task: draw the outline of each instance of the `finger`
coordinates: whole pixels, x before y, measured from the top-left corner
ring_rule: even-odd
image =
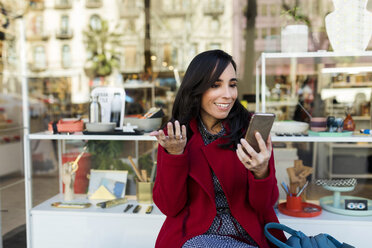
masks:
[[[239,159],[243,164],[245,163],[244,160],[243,156],[245,155],[246,157],[244,150],[243,152],[242,147],[239,143],[237,146],[236,153]]]
[[[154,131],[153,131],[150,133],[148,134],[151,136],[158,136],[159,134],[160,133],[156,130]]]
[[[250,169],[251,169],[251,164],[249,162],[245,162],[243,157],[241,156],[245,156],[238,150],[243,150],[242,149],[241,145],[239,145],[238,145],[238,149],[237,148],[236,153],[238,157],[241,162],[245,167],[245,168]],[[242,153],[245,154],[245,152]],[[240,146],[240,149],[239,147]]]
[[[257,152],[253,149],[253,147],[249,145],[249,143],[244,139],[241,139],[240,141],[243,148],[244,146],[244,148],[250,157],[254,157],[257,156]]]
[[[244,164],[243,159],[241,156],[240,152],[239,151],[239,146],[238,144],[238,149],[236,149],[236,153],[238,157],[238,158],[241,162],[242,163]]]
[[[167,123],[168,137],[171,139],[175,138],[174,137],[173,124],[170,122]]]
[[[167,140],[166,139],[166,136],[163,130],[160,130],[159,133],[159,139],[163,141]]]
[[[266,147],[266,143],[263,139],[260,133],[258,132],[256,132],[255,135],[257,141],[260,149],[260,152],[264,152],[268,149]]]
[[[267,149],[269,153],[270,155],[272,151],[272,146],[271,133],[268,137],[266,145]]]
[[[175,138],[178,140],[182,139],[181,138],[181,133],[180,124],[176,119],[175,124]]]
[[[182,125],[182,132],[181,136],[182,134],[182,139],[185,140],[187,136],[186,130],[186,126],[184,125]]]
[[[241,144],[238,144],[238,146],[237,153],[242,163],[250,163],[248,164],[252,163],[252,160],[243,149],[243,148]]]

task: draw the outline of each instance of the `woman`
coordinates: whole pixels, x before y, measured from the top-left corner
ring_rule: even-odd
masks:
[[[156,179],[153,191],[154,202],[167,217],[157,238],[156,247],[271,247],[263,234],[265,222],[278,222],[273,207],[278,198],[278,192],[270,137],[265,144],[259,133],[255,133],[261,150],[258,154],[243,138],[251,116],[237,99],[236,65],[231,56],[220,50],[210,50],[197,55],[189,65],[175,100],[171,119],[163,130],[152,132],[159,142]],[[284,234],[280,232],[273,234],[281,240],[285,240]]]

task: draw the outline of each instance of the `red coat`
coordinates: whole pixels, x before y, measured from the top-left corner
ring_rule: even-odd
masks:
[[[206,146],[198,130],[196,119],[189,124],[194,134],[188,142],[183,155],[170,155],[159,144],[157,164],[157,174],[153,192],[153,200],[158,207],[167,217],[157,238],[156,247],[180,247],[189,239],[195,236],[203,234],[208,230],[216,214],[215,195],[210,168],[214,171],[220,182],[230,207],[231,213],[242,226],[261,248],[270,247],[263,233],[265,222],[278,222],[273,206],[277,200],[279,195],[275,175],[274,160],[272,155],[269,162],[269,176],[264,179],[255,179],[252,173],[245,168],[238,158],[235,151],[218,148],[218,144],[222,143],[224,139],[219,139]],[[282,232],[272,233],[281,240],[286,240]]]

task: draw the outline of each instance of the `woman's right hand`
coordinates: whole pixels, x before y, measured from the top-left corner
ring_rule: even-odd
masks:
[[[163,130],[155,131],[151,132],[150,135],[156,137],[160,145],[170,154],[174,155],[178,155],[183,153],[187,142],[186,127],[185,125],[182,125],[182,131],[181,129],[179,121],[176,120],[174,124],[175,127],[173,129],[173,124],[170,122],[167,123],[167,130],[168,136],[166,136]]]

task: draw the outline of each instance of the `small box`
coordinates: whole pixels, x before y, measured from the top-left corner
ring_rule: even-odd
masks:
[[[138,203],[149,204],[153,203],[152,195],[153,183],[154,182],[141,182],[137,181],[136,184],[136,191],[137,201]]]

